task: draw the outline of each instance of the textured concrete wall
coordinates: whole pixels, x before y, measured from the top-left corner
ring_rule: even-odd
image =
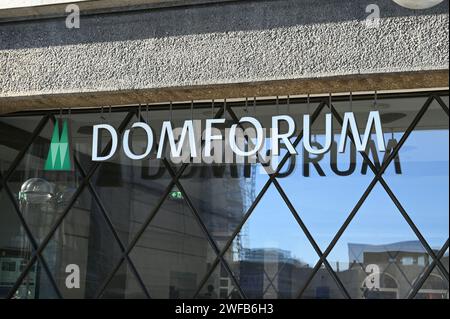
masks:
[[[282,0],[278,1],[247,1],[199,6],[96,15],[82,17],[80,29],[66,29],[62,18],[15,23],[0,24],[0,98],[52,94],[161,88],[308,78],[348,75],[448,69],[449,30],[448,1],[428,10],[415,11],[402,8],[390,0]],[[379,28],[366,29],[363,21],[367,14],[364,9],[370,3],[378,3],[382,19]]]

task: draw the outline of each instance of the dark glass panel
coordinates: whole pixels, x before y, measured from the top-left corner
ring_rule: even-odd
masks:
[[[42,117],[42,116],[20,116],[16,117],[0,117],[0,173],[5,174],[10,167],[13,161],[26,145],[26,144],[32,137],[32,135]]]
[[[164,203],[131,252],[130,256],[152,298],[164,298],[176,299],[193,297],[197,288],[214,260],[216,255],[194,216],[183,198],[177,198],[167,197]]]
[[[0,253],[0,298],[5,298],[20,275],[24,266],[28,263],[34,250],[24,228],[22,226],[15,209],[10,199],[6,194],[6,190],[2,189],[0,192]],[[19,292],[17,296],[17,297],[26,296]],[[34,290],[30,288],[29,290],[34,296]]]
[[[107,286],[105,290],[101,296],[101,298],[106,299],[145,299],[147,298],[143,290],[135,276],[125,260],[121,265],[117,272]]]
[[[79,197],[55,232],[44,250],[43,255],[47,262],[51,272],[64,298],[94,298],[108,275],[121,257],[121,250],[111,230],[107,224],[97,204],[94,200],[88,189],[85,189]],[[67,284],[67,280],[74,272],[71,265],[78,267],[79,271],[79,288],[74,288]]]
[[[69,158],[72,165],[72,169],[62,170],[49,170],[46,166],[47,159],[51,160],[51,141],[54,130],[54,126],[53,122],[49,121],[28,149],[11,176],[8,181],[8,185],[16,198],[19,208],[32,232],[37,241],[40,242],[45,238],[52,227],[61,215],[68,207],[76,190],[80,184],[80,177],[78,173],[74,168],[73,145],[69,144],[69,148],[64,150],[69,153]],[[61,149],[57,148],[57,152],[56,160],[52,162],[58,166],[58,161]],[[70,137],[71,125],[72,121],[69,121],[68,132]],[[61,127],[62,121],[58,123],[61,133]]]
[[[50,280],[47,274],[44,270],[39,262],[36,262],[31,268],[19,287],[13,295],[12,299],[57,299],[58,297],[57,293],[52,285]]]

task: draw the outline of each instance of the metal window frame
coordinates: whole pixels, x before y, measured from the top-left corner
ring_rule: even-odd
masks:
[[[302,231],[317,254],[319,258],[311,273],[301,287],[296,296],[300,299],[323,264],[344,297],[350,298],[349,293],[327,260],[328,256],[375,187],[379,182],[432,260],[413,285],[407,298],[411,299],[415,297],[432,272],[437,267],[448,283],[448,272],[440,260],[449,246],[449,238],[437,254],[433,250],[391,189],[383,178],[384,173],[417,125],[426,113],[433,101],[437,102],[448,117],[449,109],[440,95],[448,95],[448,91],[432,91],[416,93],[388,93],[377,96],[379,100],[387,98],[428,97],[391,153],[378,170],[365,152],[360,152],[375,176],[325,250],[321,250],[277,179],[281,170],[292,154],[286,153],[272,175],[268,172],[268,179],[251,204],[224,246],[220,249],[204,223],[199,212],[193,204],[179,179],[189,164],[184,164],[176,171],[166,158],[161,160],[170,174],[171,180],[157,203],[127,246],[121,240],[100,197],[90,180],[102,162],[93,163],[87,172],[74,155],[75,168],[81,176],[81,182],[71,199],[42,242],[38,244],[20,211],[14,195],[8,185],[8,181],[26,154],[28,149],[50,120],[56,122],[55,114],[62,111],[52,110],[37,112],[23,112],[12,114],[12,116],[35,115],[43,115],[23,149],[17,154],[5,174],[0,176],[0,191],[5,190],[32,246],[34,252],[6,298],[12,298],[35,263],[40,262],[58,298],[64,298],[42,254],[51,239],[74,205],[78,197],[87,187],[93,199],[98,206],[102,217],[113,234],[122,254],[117,263],[101,285],[96,294],[96,299],[101,297],[123,263],[127,263],[146,297],[151,299],[151,295],[129,255],[158,212],[174,186],[178,187],[186,203],[216,256],[210,267],[200,282],[193,297],[197,297],[212,274],[220,266],[224,267],[235,287],[244,299],[246,296],[224,256],[268,189],[273,184]],[[311,103],[318,103],[311,117],[314,122],[326,106],[338,121],[342,126],[342,118],[333,105],[326,97],[316,97],[311,99]],[[215,103],[218,110],[214,117],[219,118],[228,113],[236,125],[240,121],[232,109],[235,107],[242,107],[245,102],[233,102],[229,103]],[[113,109],[114,113],[128,111],[118,128],[119,133],[123,132],[133,116],[137,116],[141,121],[145,121],[135,105]],[[72,114],[99,112],[98,109],[71,110]],[[353,101],[372,99],[370,95],[354,96]],[[303,135],[302,130],[293,143],[294,148],[302,141]],[[305,98],[290,99],[290,103],[305,103]],[[269,284],[266,290],[272,286],[278,275],[278,271],[271,280],[268,276]],[[189,103],[177,105],[173,110],[189,108]],[[347,101],[349,96],[337,96],[333,101]],[[151,110],[167,109],[168,105],[152,106]],[[267,104],[268,100],[258,100],[258,104]],[[106,152],[111,143],[107,144],[102,153]],[[353,144],[352,134],[347,134]],[[200,104],[211,106],[208,102]]]

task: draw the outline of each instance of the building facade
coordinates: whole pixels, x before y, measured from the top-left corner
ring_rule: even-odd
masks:
[[[203,298],[210,299],[271,298],[448,299],[449,193],[448,1],[279,0],[273,1],[51,1],[0,4],[0,298],[43,298]],[[191,153],[183,160],[172,152],[180,145]],[[214,119],[215,141],[204,129]],[[240,157],[236,149],[249,153],[257,148],[256,154]],[[198,147],[197,157],[188,144]],[[258,123],[265,135],[258,135]]]

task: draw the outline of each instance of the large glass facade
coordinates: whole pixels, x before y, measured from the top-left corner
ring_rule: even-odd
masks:
[[[379,94],[376,99],[370,95],[265,100],[166,105],[93,110],[49,111],[16,114],[0,117],[0,298],[297,298],[412,298],[447,299],[449,295],[448,281],[449,193],[449,146],[448,91],[400,94]],[[164,158],[158,160],[155,149],[145,160],[130,160],[120,148],[109,161],[93,162],[91,158],[93,124],[110,123],[120,134],[138,120],[150,123],[158,142],[163,121],[170,120],[174,127],[181,127],[186,119],[205,120],[214,117],[226,119],[219,128],[221,132],[245,116],[255,117],[267,129],[271,127],[271,117],[286,114],[295,119],[297,126],[291,140],[298,154],[290,155],[284,147],[280,156],[267,163],[206,164],[202,163],[178,164]],[[364,152],[357,152],[350,135],[343,153],[337,152],[344,113],[353,111],[359,124],[366,123],[369,111],[379,111],[387,150],[381,153],[375,146],[374,134]],[[55,123],[69,122],[69,149],[72,169],[64,172],[45,169]],[[327,154],[311,155],[303,147],[303,114],[311,115],[311,144],[320,149],[325,143],[325,116],[332,112],[334,142]],[[138,152],[145,148],[146,138],[142,131],[132,130],[132,149]],[[80,286],[74,288],[67,284],[73,264],[79,268]],[[107,152],[110,147],[110,134],[100,135],[100,148]],[[364,134],[364,125],[359,125],[360,133]]]

